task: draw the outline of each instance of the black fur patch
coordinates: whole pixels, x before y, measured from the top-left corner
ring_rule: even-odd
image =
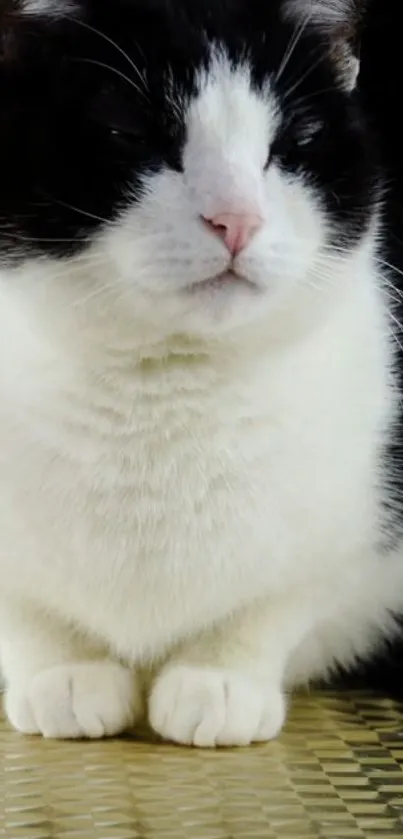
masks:
[[[181,171],[183,146],[186,138],[185,111],[189,99],[196,94],[197,71],[209,64],[212,44],[221,46],[235,63],[250,61],[254,85],[259,89],[268,83],[277,91],[284,117],[275,146],[267,151],[289,170],[303,172],[321,193],[339,243],[350,245],[368,224],[374,198],[374,177],[365,127],[356,101],[339,90],[336,72],[322,38],[307,26],[299,37],[277,82],[277,75],[296,29],[283,19],[280,0],[254,0],[80,0],[77,14],[58,17],[23,16],[9,10],[2,18],[0,65],[0,245],[4,257],[21,258],[30,250],[61,256],[75,253],[104,222],[112,219],[129,200],[141,199],[143,174],[169,167]],[[299,139],[313,123],[323,125],[314,142],[302,144]]]
[[[395,334],[397,355],[397,381],[403,394],[403,328],[398,324],[403,324],[403,171],[401,111],[396,92],[401,86],[401,13],[395,0],[368,0],[364,16],[361,37],[361,67],[359,90],[361,105],[367,116],[368,123],[375,142],[385,184],[383,237],[379,256],[384,262],[383,269],[388,279],[395,287],[391,292],[395,320],[389,324]],[[403,616],[396,615],[397,632],[395,638],[384,643],[365,661],[358,662],[352,672],[341,675],[338,685],[350,688],[372,688],[386,695],[403,698]],[[385,541],[387,548],[394,549],[400,544],[403,537],[403,402],[400,414],[382,461],[383,481],[388,490]],[[388,574],[388,549],[385,553],[385,574]]]

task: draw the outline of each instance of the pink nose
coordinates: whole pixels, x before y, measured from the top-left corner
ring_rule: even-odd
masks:
[[[263,219],[257,214],[247,213],[243,214],[233,213],[222,213],[209,218],[204,217],[204,220],[216,235],[222,239],[231,255],[235,256],[247,247],[254,236],[263,225]]]

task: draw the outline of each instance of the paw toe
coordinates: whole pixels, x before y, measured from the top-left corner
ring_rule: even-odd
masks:
[[[284,722],[286,708],[284,698],[280,690],[266,691],[256,682],[237,672],[177,665],[164,670],[156,682],[150,697],[149,714],[152,727],[164,738],[175,742],[203,747],[226,746],[246,746],[253,742],[271,739],[278,734]]]
[[[141,703],[139,693],[133,673],[117,664],[105,662],[81,662],[76,664],[62,665],[42,672],[36,675],[24,690],[10,689],[6,700],[6,710],[11,723],[23,733],[39,733],[48,738],[71,739],[84,738],[95,739],[118,734],[127,729],[136,721],[141,713]]]

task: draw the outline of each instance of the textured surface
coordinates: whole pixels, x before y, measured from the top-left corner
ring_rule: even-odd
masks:
[[[346,696],[326,694],[296,700],[286,731],[276,743],[244,750],[209,752],[182,749],[151,742],[150,738],[93,743],[59,743],[19,737],[4,724],[0,726],[1,767],[0,772],[0,836],[11,839],[140,839],[283,839],[375,837],[403,837],[403,705],[358,694]]]

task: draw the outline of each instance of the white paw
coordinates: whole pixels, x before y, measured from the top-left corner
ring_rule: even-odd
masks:
[[[84,662],[58,666],[38,673],[24,689],[11,685],[6,694],[5,707],[8,718],[15,728],[25,734],[41,734],[47,738],[69,739],[74,738],[87,738],[96,739],[121,733],[131,727],[141,714],[141,701],[134,674],[127,669],[111,662]]]
[[[286,714],[286,701],[280,690],[265,691],[258,683],[235,671],[178,665],[165,668],[154,685],[150,699],[149,712],[150,722],[155,731],[168,740],[197,747],[231,746],[246,746],[253,742],[270,740],[276,736],[282,728]]]

